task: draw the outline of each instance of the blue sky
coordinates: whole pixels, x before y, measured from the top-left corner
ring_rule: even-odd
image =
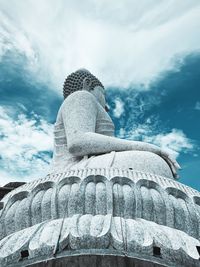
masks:
[[[156,0],[144,1],[97,1],[85,0],[84,4],[80,1],[45,1],[40,2],[27,0],[11,1],[0,0],[0,132],[0,185],[16,180],[27,181],[41,177],[47,174],[51,160],[53,143],[53,126],[59,106],[62,102],[62,85],[66,76],[73,71],[82,67],[87,68],[98,77],[106,87],[107,101],[111,109],[110,114],[116,126],[116,135],[121,138],[147,141],[161,146],[177,159],[181,166],[180,181],[188,185],[200,190],[200,19],[200,1],[184,1],[176,0],[176,5],[172,0],[160,1]]]

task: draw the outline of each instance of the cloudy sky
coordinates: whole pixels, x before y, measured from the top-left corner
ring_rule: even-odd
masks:
[[[62,87],[65,77],[74,70],[84,67],[88,69],[99,78],[106,87],[107,101],[111,109],[110,114],[116,125],[116,133],[118,137],[134,140],[141,140],[153,143],[162,147],[177,159],[181,166],[180,181],[188,185],[200,190],[200,0],[139,0],[99,0],[72,1],[62,0],[0,0],[0,186],[10,181],[28,181],[39,178],[48,173],[49,165],[51,161],[53,142],[52,130],[58,109],[62,101]]]

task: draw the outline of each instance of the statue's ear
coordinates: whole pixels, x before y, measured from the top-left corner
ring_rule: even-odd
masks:
[[[87,77],[86,76],[83,80],[82,85],[82,90],[90,91],[91,89],[92,82],[91,78]]]
[[[106,112],[109,112],[110,110],[106,104],[105,108]]]

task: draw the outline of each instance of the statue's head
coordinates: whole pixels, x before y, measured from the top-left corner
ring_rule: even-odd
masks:
[[[66,79],[64,83],[63,89],[63,93],[64,99],[70,95],[72,93],[76,91],[82,90],[86,89],[85,90],[91,91],[97,86],[99,86],[103,88],[104,90],[104,87],[100,81],[92,74],[87,70],[85,69],[80,69],[75,72],[71,73]]]
[[[80,69],[75,72],[71,73],[66,79],[64,83],[63,89],[63,93],[64,99],[74,92],[81,90],[86,90],[92,93],[97,99],[104,108],[105,106],[105,92],[104,87],[100,81],[92,74],[87,70],[85,69]]]

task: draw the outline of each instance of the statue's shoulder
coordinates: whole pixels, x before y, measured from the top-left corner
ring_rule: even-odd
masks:
[[[82,90],[83,91],[77,91],[69,95],[64,101],[62,105],[63,106],[77,106],[82,105],[80,106],[87,105],[88,107],[88,103],[90,106],[91,104],[96,105],[96,99],[90,92]]]

